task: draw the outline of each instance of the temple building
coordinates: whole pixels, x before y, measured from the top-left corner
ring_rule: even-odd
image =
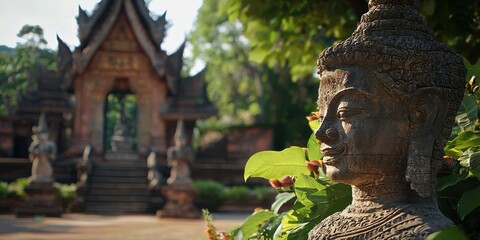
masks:
[[[147,156],[154,151],[160,163],[165,162],[167,148],[174,145],[173,138],[177,121],[183,120],[190,144],[195,121],[215,115],[217,110],[207,97],[203,70],[194,76],[185,77],[181,74],[185,44],[181,44],[177,51],[169,56],[162,48],[167,22],[164,14],[156,18],[152,18],[144,0],[102,0],[89,15],[80,8],[77,19],[80,44],[73,51],[58,37],[57,72],[51,72],[38,63],[36,77],[30,81],[27,93],[20,97],[18,109],[12,117],[0,119],[0,173],[3,180],[10,181],[29,172],[28,147],[31,142],[32,129],[42,111],[46,116],[50,131],[50,139],[56,143],[58,151],[54,173],[56,181],[69,182],[82,181],[76,171],[81,162],[89,162],[93,166],[88,173],[88,187],[81,199],[85,212],[144,212],[153,200],[148,196],[147,181]]]

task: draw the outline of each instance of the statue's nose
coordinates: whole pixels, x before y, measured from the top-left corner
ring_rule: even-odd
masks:
[[[318,140],[325,143],[332,142],[337,140],[339,136],[338,132],[332,125],[327,122],[324,121],[315,132],[315,135]]]

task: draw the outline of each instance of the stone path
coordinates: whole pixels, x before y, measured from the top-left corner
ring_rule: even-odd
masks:
[[[206,239],[205,233],[206,227],[206,223],[201,219],[190,220],[184,219],[159,219],[152,215],[135,215],[107,216],[80,214],[64,214],[62,218],[33,218],[18,219],[11,215],[0,215],[0,240],[7,240],[97,240],[107,240],[111,239],[130,240],[199,240]],[[245,213],[213,213],[214,226],[219,230],[230,230],[239,225],[250,215]]]

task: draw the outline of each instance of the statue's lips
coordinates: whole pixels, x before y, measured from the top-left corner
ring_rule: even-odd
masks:
[[[344,143],[337,147],[330,147],[322,148],[321,151],[322,152],[324,156],[322,162],[327,165],[332,165],[345,154],[347,149]]]

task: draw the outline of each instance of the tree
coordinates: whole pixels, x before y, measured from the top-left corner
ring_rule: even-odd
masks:
[[[208,63],[207,80],[210,98],[218,107],[222,122],[231,125],[265,124],[274,126],[276,149],[301,141],[308,136],[308,128],[303,124],[304,116],[314,109],[315,95],[318,81],[309,76],[303,78],[294,83],[287,68],[277,67],[270,67],[265,64],[258,64],[249,60],[250,42],[243,36],[244,26],[238,21],[228,21],[228,15],[219,8],[227,1],[205,0],[199,11],[194,29],[190,36],[193,47],[193,59],[200,58]]]
[[[25,42],[17,44],[12,55],[10,50],[0,52],[0,116],[11,116],[17,105],[17,97],[26,91],[35,90],[34,80],[36,75],[35,68],[35,63],[37,62],[42,64],[52,71],[56,68],[56,55],[54,51],[45,48],[46,42],[43,35],[43,30],[40,26],[24,25],[17,35],[23,38]]]
[[[285,0],[267,0],[263,1],[247,0],[227,0],[221,9],[228,13],[231,21],[238,20],[245,25],[244,32],[252,47],[249,56],[250,60],[260,63],[266,63],[270,66],[279,66],[284,67],[288,64],[294,80],[311,74],[317,57],[322,50],[338,40],[344,40],[351,34],[362,14],[367,11],[367,0],[318,1],[308,0],[291,1]],[[472,63],[476,62],[480,53],[480,2],[473,0],[457,1],[423,0],[420,7],[421,11],[427,22],[429,28],[433,30],[438,39],[450,46]]]

